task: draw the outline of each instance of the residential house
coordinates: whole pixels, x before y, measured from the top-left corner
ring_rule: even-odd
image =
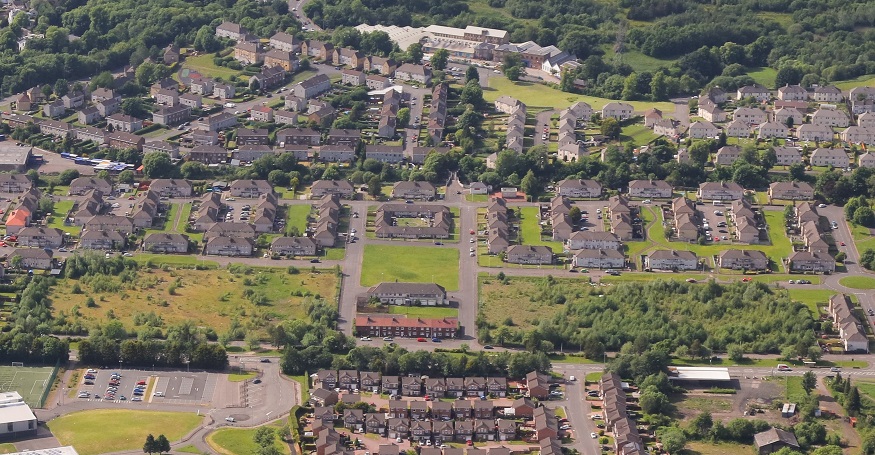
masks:
[[[437,191],[432,183],[421,181],[401,181],[393,184],[392,197],[398,199],[410,199],[431,200],[436,197]]]
[[[834,86],[819,86],[814,89],[813,97],[815,101],[822,103],[838,103],[844,100],[843,95],[841,90]]]
[[[403,81],[414,81],[426,85],[430,84],[431,76],[431,70],[425,66],[408,63],[404,63],[396,69],[395,74],[396,78]]]
[[[107,250],[120,249],[124,247],[125,243],[125,238],[120,232],[109,230],[105,231],[85,230],[80,236],[78,244],[78,249]]]
[[[769,265],[769,258],[763,252],[755,250],[743,250],[731,249],[722,251],[719,253],[717,262],[719,267],[738,270],[766,270]]]
[[[778,88],[777,95],[777,99],[785,101],[808,101],[808,94],[807,90],[803,88],[799,85],[788,85]]]
[[[860,143],[870,145],[875,144],[875,129],[869,128],[865,128],[858,126],[852,126],[847,128],[840,133],[840,137],[843,142],[850,143]]]
[[[153,123],[164,125],[176,125],[188,121],[191,117],[191,107],[187,105],[177,105],[173,106],[160,106],[152,115]]]
[[[142,136],[122,131],[120,132],[115,132],[107,134],[108,146],[115,147],[120,149],[129,148],[133,148],[141,152],[146,139]]]
[[[446,382],[445,378],[427,378],[424,382],[425,390],[425,394],[433,398],[442,398],[446,395],[447,389]]]
[[[464,384],[462,384],[462,391],[453,391],[452,394],[460,398],[452,403],[453,409],[453,414],[456,420],[465,420],[473,418],[473,402],[464,399]],[[450,384],[450,380],[454,379],[458,381],[464,382],[464,378],[447,378],[449,388]]]
[[[768,191],[769,199],[796,200],[812,200],[814,196],[814,188],[806,182],[785,181],[771,183]]]
[[[163,54],[162,59],[165,65],[172,66],[180,61],[180,51],[175,45],[171,43],[165,50]]]
[[[189,240],[186,235],[175,233],[151,233],[144,239],[142,247],[144,251],[155,253],[171,253],[184,254],[188,252],[189,246]]]
[[[158,90],[154,97],[157,104],[161,105],[170,106],[176,106],[179,101],[179,94],[176,88],[170,89],[162,89]]]
[[[455,439],[458,441],[473,441],[475,436],[474,429],[474,420],[455,420]],[[470,448],[468,452],[470,455]],[[459,418],[457,413],[457,419]]]
[[[830,166],[842,169],[848,167],[850,160],[846,152],[840,148],[818,148],[810,155],[810,162],[812,166]]]
[[[559,434],[559,426],[553,410],[542,406],[535,409],[533,416],[535,431],[535,437],[539,440],[550,438],[557,438]]]
[[[839,127],[843,128],[849,126],[850,120],[848,116],[845,112],[840,110],[821,107],[811,117],[811,124],[832,127]]]
[[[387,434],[388,438],[405,438],[409,436],[410,430],[410,422],[409,418],[393,418],[389,417],[387,425]],[[395,448],[395,452],[397,455],[397,446],[391,445]],[[381,452],[383,447],[381,446]]]
[[[347,66],[354,69],[361,69],[364,65],[365,55],[363,52],[349,48],[334,48],[332,55],[332,61],[334,65]]]
[[[417,441],[421,443],[421,444],[428,440],[431,440],[432,434],[432,421],[427,421],[422,420],[420,421],[411,421],[410,426],[411,441]]]
[[[374,56],[369,56],[364,58],[363,67],[364,72],[375,72],[381,76],[390,77],[394,74],[397,64],[394,59]]]
[[[861,154],[858,158],[858,166],[862,168],[875,168],[875,155],[868,152]]]
[[[455,435],[454,422],[449,421],[433,420],[433,428],[432,432],[435,444],[440,444],[446,442],[454,441]],[[430,449],[425,447],[419,455],[429,455],[425,452]],[[440,452],[440,448],[434,448],[433,450]]]
[[[490,400],[479,400],[474,402],[474,415],[475,419],[494,419],[494,403]]]
[[[791,271],[808,271],[824,273],[833,273],[835,270],[835,260],[828,253],[823,253],[804,251],[799,251],[791,254],[788,259]]]
[[[307,128],[285,128],[276,133],[276,139],[278,143],[289,145],[289,144],[315,146],[320,144],[321,138],[321,132]]]
[[[528,397],[542,400],[548,397],[550,392],[549,381],[549,376],[539,373],[536,371],[532,371],[527,374],[525,378],[527,393]]]
[[[871,129],[875,128],[875,112],[865,112],[867,113],[860,114],[857,119],[857,126],[864,128]]]
[[[269,133],[267,129],[258,129],[238,128],[235,137],[238,146],[243,145],[269,145],[270,141],[269,137]]]
[[[106,100],[100,101],[95,104],[95,106],[98,111],[99,116],[103,118],[107,117],[115,113],[119,110],[121,106],[121,102],[116,98],[111,98]]]
[[[486,392],[485,378],[481,377],[465,377],[464,380],[465,388],[465,392],[467,396],[484,396]],[[477,408],[475,403],[475,418],[476,416],[476,410]]]
[[[490,395],[496,397],[505,397],[507,393],[507,379],[504,377],[486,377],[486,392]]]
[[[206,145],[196,145],[190,152],[188,156],[191,161],[200,162],[204,164],[215,164],[227,162],[228,154],[228,150],[222,147],[213,145],[214,146]]]
[[[510,263],[525,264],[537,264],[541,265],[552,264],[553,260],[553,252],[549,247],[545,246],[517,245],[512,245],[506,249],[506,261]]]
[[[93,190],[97,190],[104,194],[112,194],[112,185],[108,180],[92,177],[79,177],[70,182],[68,195],[74,195],[81,196]]]
[[[386,430],[386,415],[382,413],[366,413],[364,419],[364,423],[365,431],[368,433],[383,435]]]
[[[277,55],[280,51],[272,50],[271,65],[266,64],[260,72],[250,77],[249,82],[250,86],[257,86],[262,91],[271,90],[282,84],[285,80],[286,76],[286,67],[290,67],[292,72],[297,69],[297,60],[289,60]]]
[[[715,163],[718,165],[731,166],[741,155],[741,148],[736,145],[727,145],[720,148],[715,155]]]
[[[314,387],[318,386],[319,387],[330,390],[337,388],[338,380],[337,371],[333,370],[328,370],[326,369],[317,371],[314,383]]]
[[[29,191],[32,187],[32,182],[26,175],[20,174],[0,173],[0,192],[5,193],[24,193]]]
[[[680,123],[671,119],[663,119],[653,124],[653,130],[654,134],[664,136],[671,138],[676,138],[681,134],[682,128]]]
[[[498,439],[501,441],[506,441],[515,440],[517,437],[517,424],[514,420],[502,419],[498,419],[497,421]],[[505,449],[507,454],[510,455],[510,451]],[[490,448],[490,454],[492,454],[492,450]]]
[[[293,72],[297,70],[299,65],[298,60],[294,53],[295,52],[277,49],[272,49],[264,54],[264,65],[269,68],[277,67],[281,68],[286,72]],[[264,90],[265,86],[259,86]],[[283,78],[286,76],[283,73]]]
[[[751,129],[749,124],[743,121],[735,119],[727,125],[725,130],[727,137],[745,138],[750,136]]]
[[[259,44],[254,42],[238,42],[234,48],[234,58],[244,66],[260,64],[264,61],[264,54]]]
[[[777,161],[776,162],[777,165],[786,166],[802,162],[801,151],[795,147],[781,146],[775,146],[773,149],[775,153]]]
[[[413,400],[409,402],[410,406],[410,416],[412,420],[425,420],[429,418],[428,402],[421,400]]]
[[[277,237],[271,242],[270,253],[285,256],[315,256],[318,249],[317,243],[308,237]]]
[[[201,129],[195,129],[191,131],[192,142],[196,146],[215,146],[219,144],[219,137],[218,132]]]
[[[588,179],[567,179],[560,181],[557,185],[557,195],[572,198],[597,198],[601,197],[602,191],[602,186],[594,180]]]
[[[707,121],[697,121],[690,125],[687,131],[688,136],[695,139],[714,138],[720,135],[721,130],[712,123]]]
[[[22,228],[17,234],[19,247],[46,248],[52,249],[61,247],[64,242],[64,232],[59,229],[34,226]]]
[[[332,44],[314,40],[308,40],[301,43],[301,55],[313,57],[313,60],[330,60],[333,56],[334,49]]]
[[[402,395],[407,396],[422,396],[422,385],[421,380],[417,377],[406,376],[401,378],[401,391]]]
[[[447,421],[452,420],[452,403],[438,400],[439,401],[431,401],[431,414],[433,419]]]
[[[72,136],[73,132],[73,128],[71,124],[64,122],[53,120],[44,120],[39,123],[39,128],[41,133],[51,135],[60,138],[68,138]]]
[[[381,379],[381,388],[382,392],[391,395],[396,395],[400,390],[400,377],[393,375],[383,375]],[[407,416],[405,412],[405,417]]]
[[[391,81],[387,77],[378,75],[371,74],[367,74],[365,78],[365,84],[368,89],[373,90],[383,90],[391,86]]]
[[[613,118],[619,121],[629,119],[633,114],[634,110],[633,106],[627,103],[617,102],[608,102],[601,110],[602,118]]]
[[[339,388],[346,390],[357,390],[359,387],[359,375],[357,370],[338,370],[338,376]]]
[[[763,102],[769,100],[771,96],[769,90],[763,86],[755,83],[755,84],[737,88],[736,99],[741,100],[752,97],[758,101]]]
[[[120,113],[116,113],[107,117],[107,124],[112,125],[114,132],[129,132],[131,133],[142,129],[142,120],[126,115]]]
[[[101,129],[90,127],[86,127],[84,128],[80,128],[75,130],[76,139],[83,141],[92,141],[99,145],[104,145],[106,142],[106,138],[107,132]]]
[[[274,122],[274,110],[267,106],[259,106],[251,109],[251,117],[253,121],[264,122]]]
[[[762,124],[757,128],[758,138],[764,139],[779,138],[786,138],[789,136],[787,127],[784,123],[771,122],[767,122]]]
[[[695,253],[689,251],[673,250],[656,250],[648,255],[645,260],[645,268],[653,270],[694,270],[698,268],[698,259]]]
[[[63,101],[58,99],[50,103],[45,104],[43,107],[43,113],[45,117],[52,118],[57,118],[63,116],[66,110]]]
[[[18,266],[22,270],[32,269],[47,270],[52,268],[54,264],[52,250],[48,250],[39,248],[17,248],[9,255],[10,263],[14,263],[11,259],[18,257],[22,258]]]
[[[329,78],[324,74],[318,74],[295,85],[293,89],[294,95],[300,98],[305,99],[313,98],[327,91],[331,88],[331,83]]]
[[[336,415],[333,405],[324,402],[333,396],[336,405],[337,396],[336,392],[320,388],[310,391],[310,402],[314,407],[314,420],[329,428],[333,428]]]
[[[705,182],[700,185],[697,194],[698,200],[720,200],[727,201],[741,199],[744,194],[744,189],[736,183],[732,182]]]
[[[87,125],[95,122],[101,118],[100,114],[97,108],[92,106],[93,107],[87,107],[83,109],[78,112],[78,119],[79,123]]]
[[[76,109],[84,105],[86,97],[84,92],[80,91],[72,91],[61,97],[61,99],[66,109]]]
[[[762,124],[768,121],[768,116],[766,112],[761,109],[753,107],[738,107],[733,113],[733,120],[743,122],[749,126]]]
[[[352,409],[348,408],[344,409],[342,418],[345,428],[353,430],[362,430],[364,426],[364,412],[360,409]]]
[[[481,441],[491,441],[495,439],[495,422],[491,419],[487,420],[483,419],[475,419],[474,422],[474,439]]]
[[[83,231],[116,231],[124,235],[128,235],[134,232],[134,226],[132,221],[126,217],[110,215],[98,215],[86,221],[83,226]]]
[[[202,97],[199,95],[191,93],[187,93],[179,96],[179,104],[183,107],[188,107],[192,109],[201,109],[202,105]]]
[[[205,96],[209,96],[213,95],[213,91],[215,83],[212,79],[206,78],[200,77],[202,78],[192,78],[190,85],[190,93],[193,94]]]
[[[583,249],[575,254],[571,263],[575,267],[609,269],[625,267],[625,258],[622,252],[615,249]]]
[[[352,183],[347,180],[316,180],[311,186],[311,198],[321,198],[327,195],[336,195],[344,199],[351,199],[355,191]]]
[[[215,84],[213,87],[213,95],[217,96],[221,99],[229,99],[234,98],[236,91],[234,85],[228,84]]]
[[[226,21],[216,27],[216,36],[221,37],[228,38],[235,41],[238,41],[244,38],[249,34],[247,30],[238,24]]]

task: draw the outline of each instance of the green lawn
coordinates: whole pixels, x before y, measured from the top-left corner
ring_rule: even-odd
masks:
[[[466,198],[467,201],[472,202],[488,202],[489,200],[489,196],[484,194],[466,194],[465,198]]]
[[[332,248],[324,248],[324,260],[343,260],[345,256],[345,248],[341,247],[336,247]]]
[[[72,445],[80,455],[94,455],[103,453],[141,449],[148,433],[157,436],[163,433],[170,442],[178,440],[192,430],[203,421],[204,417],[191,413],[119,410],[121,409],[103,409],[77,412],[61,416],[48,422],[49,428],[62,445]]]
[[[180,211],[181,205],[179,204],[171,204],[169,211],[167,212],[167,216],[165,221],[163,227],[159,229],[146,229],[146,233],[164,233],[171,232],[175,231],[176,224],[179,219],[181,210]]]
[[[211,261],[198,259],[198,256],[184,255],[143,254],[138,254],[134,256],[134,260],[143,264],[151,261],[152,265],[161,266],[165,265],[172,266],[183,266],[192,267],[200,265],[210,268],[218,268],[218,263]]]
[[[788,292],[791,299],[805,304],[809,309],[815,319],[819,318],[820,312],[820,308],[827,305],[829,298],[830,298],[837,293],[835,291],[819,289],[790,289]]]
[[[193,203],[186,203],[182,205],[179,217],[180,221],[177,227],[177,232],[183,233],[185,232],[185,228],[191,215],[191,212],[193,207]]]
[[[689,441],[683,451],[685,455],[733,455],[753,453],[754,449],[753,445],[723,442],[719,443],[712,443],[696,441]]]
[[[193,445],[188,445],[174,450],[177,452],[190,453],[202,455],[206,455],[196,447]]]
[[[305,375],[301,375],[299,376],[286,376],[290,379],[296,382],[300,385],[302,394],[301,401],[305,402],[309,400],[309,378]]]
[[[637,72],[654,72],[661,68],[669,68],[677,59],[661,59],[648,56],[638,51],[627,51],[620,55],[620,60],[629,65]],[[615,61],[616,56],[612,44],[605,44],[600,47],[605,51],[603,58],[607,61]]]
[[[875,278],[864,276],[849,276],[841,279],[840,284],[847,287],[855,289],[875,289]]]
[[[836,87],[837,87],[843,90],[849,90],[855,87],[868,86],[875,86],[875,75],[869,74],[871,75],[866,75],[850,80],[835,83]]]
[[[875,383],[870,380],[863,379],[863,380],[858,379],[855,384],[860,392],[864,395],[868,396],[868,399],[875,400]]]
[[[392,305],[389,309],[389,314],[403,314],[412,317],[440,318],[449,317],[458,318],[458,309],[446,307],[422,306],[400,306]]]
[[[76,235],[80,232],[81,228],[74,226],[65,226],[64,221],[67,214],[73,207],[75,201],[66,200],[62,200],[55,203],[54,206],[53,214],[49,223],[48,222],[48,227],[61,229],[62,231]]]
[[[564,250],[561,242],[547,240],[543,240],[541,236],[541,227],[539,223],[539,207],[515,207],[515,211],[520,214],[521,219],[520,224],[520,234],[522,238],[522,244],[540,246],[542,245],[551,247],[554,253],[560,253]]]
[[[224,428],[211,433],[207,437],[207,441],[211,447],[220,454],[229,455],[254,454],[259,452],[259,448],[253,438],[258,428]],[[276,446],[280,449],[280,453],[289,454],[290,452],[287,444],[282,441],[277,433],[275,440]],[[277,429],[281,427],[285,420],[281,420],[272,423],[268,426]]]
[[[448,292],[458,290],[459,282],[458,272],[459,254],[459,249],[454,247],[396,246],[372,245],[365,245],[362,266],[361,285],[370,286],[383,282],[435,282],[444,287]]]
[[[774,69],[767,67],[756,67],[754,68],[750,68],[747,74],[757,83],[769,88],[774,88],[777,71]]]
[[[308,204],[287,205],[287,222],[286,227],[288,228],[297,227],[302,236],[304,234],[307,228],[308,215],[310,214],[312,206]]]
[[[186,58],[184,65],[184,67],[195,70],[205,77],[215,78],[216,77],[221,77],[227,82],[231,76],[240,75],[240,71],[233,70],[225,67],[216,66],[213,61],[214,55],[211,53],[207,53],[199,56]]]
[[[797,402],[803,401],[806,395],[804,390],[802,387],[802,378],[798,376],[786,376],[784,380],[785,382],[785,396],[789,402]]]
[[[646,145],[658,137],[651,129],[646,127],[642,124],[637,123],[622,128],[622,130],[620,138],[621,142],[631,142],[637,146]]]
[[[603,372],[590,372],[592,373],[587,373],[585,377],[585,382],[587,383],[591,383],[598,382],[601,378],[603,376]]]
[[[240,374],[233,373],[228,375],[228,380],[231,382],[242,382],[256,377],[256,372],[246,372],[244,373],[238,373]]]
[[[600,110],[604,105],[613,100],[563,92],[545,85],[528,82],[512,82],[503,76],[495,75],[489,75],[489,87],[484,89],[484,99],[488,102],[493,102],[502,95],[510,94],[524,103],[533,112],[539,108],[552,109],[561,109],[569,106],[575,102],[582,101],[589,103],[594,110]],[[674,104],[667,102],[647,102],[623,101],[632,105],[636,111],[643,112],[654,107],[666,112],[674,112]]]
[[[0,453],[5,454],[10,453],[14,453],[18,452],[18,451],[13,444],[9,443],[4,443],[0,444]]]

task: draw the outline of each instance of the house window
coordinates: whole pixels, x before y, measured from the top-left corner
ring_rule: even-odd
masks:
[[[9,432],[13,432],[13,424],[14,423],[10,422],[8,423],[7,424],[7,431]]]

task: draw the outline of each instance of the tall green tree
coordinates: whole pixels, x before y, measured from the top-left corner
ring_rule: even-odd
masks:
[[[150,433],[146,438],[146,440],[143,446],[143,452],[151,455],[153,453],[158,452],[158,450],[154,436]]]
[[[437,49],[432,55],[430,60],[432,68],[435,70],[441,71],[445,69],[447,65],[449,57],[449,52],[445,49]]]
[[[815,388],[817,379],[814,373],[810,371],[808,371],[803,374],[802,379],[802,386],[806,394],[810,395]]]

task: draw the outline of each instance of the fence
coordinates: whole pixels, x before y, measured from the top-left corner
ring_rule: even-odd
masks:
[[[43,392],[39,400],[37,408],[44,408],[45,402],[57,376],[60,366],[60,358],[56,363],[49,377],[46,382]],[[63,393],[61,390],[59,393]]]

